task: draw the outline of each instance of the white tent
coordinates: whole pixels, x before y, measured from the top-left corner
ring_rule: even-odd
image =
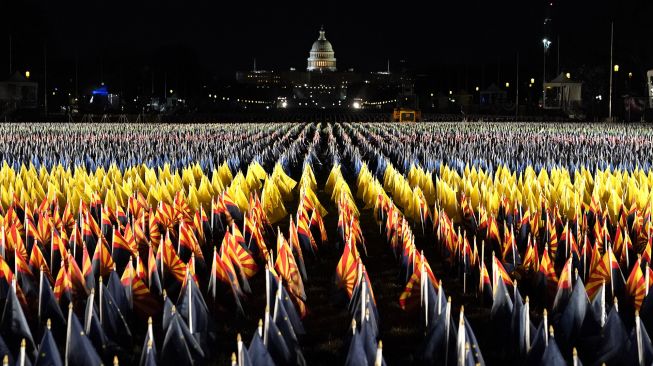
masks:
[[[653,69],[647,71],[647,84],[648,88],[649,104],[649,108],[653,108]]]
[[[582,82],[572,80],[569,73],[562,73],[549,82],[544,84],[545,92],[544,109],[559,109],[565,111],[571,111],[578,108],[581,103]]]

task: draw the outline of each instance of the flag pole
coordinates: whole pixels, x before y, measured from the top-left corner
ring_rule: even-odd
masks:
[[[365,310],[366,292],[366,284],[365,282],[361,282],[361,327],[365,319]]]
[[[0,256],[1,254],[4,259],[6,256],[5,250],[6,246],[6,234],[4,225],[3,225],[0,230],[1,230],[0,234],[0,238],[2,241],[2,245],[0,245]]]
[[[237,338],[237,365],[239,366],[243,366],[243,359],[242,355],[243,349],[243,345],[242,338],[240,333],[238,333]]]
[[[94,297],[95,293],[95,289],[93,288],[92,288],[88,300],[86,317],[85,330],[86,334],[89,334],[91,325],[93,308]]]
[[[270,304],[270,277],[269,279],[270,273],[268,265],[267,263],[265,267],[266,281],[266,308],[269,308]]]
[[[614,29],[614,22],[611,22],[610,48],[610,52],[609,81],[609,115],[608,117],[610,122],[612,122],[612,107],[613,85],[613,51]]]
[[[444,365],[448,365],[449,335],[450,329],[451,303],[451,297],[447,298],[447,303],[445,313],[445,360]]]
[[[73,228],[73,233],[72,231],[73,239],[73,257],[76,257],[77,239],[77,237],[76,232],[77,232],[76,228]],[[63,227],[62,228],[63,230]]]
[[[517,65],[516,70],[516,88],[515,109],[515,121],[517,121],[519,113],[519,71],[520,65],[519,52],[517,52],[516,61]]]
[[[193,287],[191,282],[193,279],[190,272],[190,268],[187,268],[187,283],[188,289],[189,313],[189,330],[192,335],[193,331],[193,327],[192,302],[192,287]]]
[[[464,306],[461,306],[459,317],[458,337],[457,342],[457,365],[464,365],[465,355],[465,341],[466,343],[465,335],[464,312]]]
[[[39,292],[38,309],[37,319],[38,317],[38,323],[41,324],[42,304],[43,283],[43,273],[44,269],[42,265],[40,268],[39,275]]]
[[[217,280],[217,273],[216,275],[217,267],[217,249],[214,245],[212,267],[210,280],[212,284],[211,289],[214,302],[216,300]],[[231,284],[232,286],[233,288],[233,284]]]
[[[601,316],[600,320],[601,326],[602,328],[605,324],[606,318],[605,296],[605,280],[603,280],[602,285],[602,292],[600,302]]]
[[[614,296],[614,282],[612,276],[612,255],[609,255],[612,253],[612,249],[607,242],[607,239],[606,242],[607,247],[608,245],[608,250],[609,254],[608,255],[609,263],[609,267],[608,269],[610,274],[611,294],[612,295]]]
[[[50,265],[51,267],[53,263],[54,247],[54,242],[53,244],[54,238],[54,228],[52,228],[51,231],[51,237],[50,244],[51,248],[50,255]]]
[[[266,347],[267,347],[268,343],[268,338],[269,322],[270,316],[269,314],[270,310],[268,305],[265,310],[265,320],[264,325],[265,323],[265,328],[263,336],[263,342]],[[260,325],[259,328],[260,330]]]
[[[103,298],[103,280],[101,275],[100,274],[99,283],[99,311],[100,325],[102,325],[103,321],[103,308],[102,304]]]
[[[643,346],[641,330],[641,323],[639,314],[639,310],[636,310],[635,315],[635,328],[636,340],[637,350],[639,365],[643,365],[644,363]]]
[[[422,272],[421,277],[422,275],[423,291],[425,292],[426,296],[424,296],[425,324],[426,327],[428,327],[429,319],[428,314],[429,316],[429,306],[427,290],[428,283],[426,280],[426,272],[424,267],[424,263],[422,261]]]
[[[545,346],[548,346],[548,334],[549,336],[548,329],[548,314],[546,309],[544,309],[543,312],[543,330],[544,334]]]
[[[68,306],[67,332],[66,335],[65,351],[64,358],[64,365],[67,366],[69,365],[68,355],[70,350],[70,341],[72,329],[72,316],[73,306],[71,302]]]
[[[281,288],[283,287],[279,286],[277,287],[277,291],[275,295],[275,306],[273,312],[273,321],[276,321],[277,319],[278,311],[279,305],[280,307],[280,302],[282,295]]]
[[[437,301],[438,302],[437,306],[438,312],[438,316],[442,313],[442,309],[441,304],[442,304],[443,288],[443,284],[442,280],[440,280],[438,288],[438,292]]]
[[[525,332],[524,337],[525,335],[526,352],[529,353],[531,344],[530,339],[530,313],[529,296],[526,296],[525,301],[524,307],[525,321],[526,326],[525,327]]]

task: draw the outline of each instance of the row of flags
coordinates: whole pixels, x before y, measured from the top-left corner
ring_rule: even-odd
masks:
[[[639,169],[631,173],[598,170],[593,177],[588,170],[576,171],[575,186],[563,181],[570,176],[564,169],[551,170],[552,179],[544,169],[537,177],[532,168],[526,168],[525,174],[512,189],[506,188],[516,181],[515,174],[503,167],[497,171],[493,180],[486,179],[482,170],[465,168],[461,178],[456,171],[441,165],[439,175],[435,171],[436,201],[426,220],[432,222],[437,245],[451,268],[459,272],[464,288],[476,288],[476,296],[491,309],[497,327],[509,321],[514,308],[528,308],[528,297],[525,305],[517,286],[517,279],[526,284],[532,296],[556,314],[574,311],[570,299],[574,290],[581,287],[586,300],[581,302],[581,307],[622,300],[618,319],[628,327],[637,324],[636,354],[645,355],[650,343],[640,334],[647,317],[639,318],[639,312],[649,290],[650,214],[649,175]],[[409,172],[410,182],[394,169],[389,161],[384,161],[384,178],[386,189],[407,209],[415,206],[410,199],[420,200],[419,194],[407,199],[406,191],[424,187],[424,183],[415,178],[422,169],[411,166]],[[587,347],[580,347],[583,338],[568,339],[569,326],[577,333],[580,327],[576,324],[555,323],[563,328],[564,354],[558,360],[596,360]],[[522,205],[520,193],[534,188],[541,189],[539,204]],[[591,314],[602,320],[601,338],[591,343],[600,349],[602,341],[611,336],[611,328],[604,328],[607,312],[604,304],[602,313]],[[572,192],[577,189],[580,204],[570,205],[564,201],[571,195],[563,191]],[[374,155],[379,153],[369,144],[367,154]],[[538,360],[542,353],[529,355],[531,362]],[[615,362],[614,354],[599,359]],[[419,226],[422,219],[411,216],[412,222]],[[501,200],[496,200],[497,192],[502,190],[504,195]],[[545,323],[543,334],[545,338],[549,332]],[[571,347],[577,344],[581,349],[572,352]],[[646,359],[639,359],[640,364],[647,363]],[[504,306],[506,297],[511,306]],[[488,201],[488,210],[482,205]],[[488,259],[492,270],[485,264]],[[581,188],[591,182],[591,187]]]
[[[420,218],[429,218],[428,204],[418,202],[426,200],[425,196],[414,196],[406,194],[413,189],[404,189],[408,184],[402,176],[394,175],[382,184],[360,159],[357,151],[346,152],[356,174],[357,197],[364,203],[365,210],[370,208],[379,225],[379,231],[386,236],[387,242],[399,265],[400,278],[404,278],[406,282],[404,290],[399,297],[399,304],[405,310],[415,310],[421,307],[426,335],[415,356],[415,361],[422,364],[485,364],[474,333],[461,308],[458,327],[454,326],[453,316],[451,312],[451,299],[447,302],[442,282],[437,280],[423,252],[417,249],[411,224],[390,196],[405,197],[403,202],[417,213],[414,217],[417,222],[421,222]],[[356,287],[352,300],[368,287],[369,281],[356,246],[347,242],[336,271],[336,278],[342,288],[349,289],[348,284],[355,283]],[[347,187],[341,190],[339,204],[340,210],[345,212],[352,211],[346,203],[351,201],[351,194]],[[335,166],[332,170],[325,189],[328,193],[331,189],[329,183],[344,181],[340,166]],[[352,356],[352,342],[347,361]],[[347,141],[346,132],[343,132],[342,140]],[[354,238],[357,231],[354,227],[351,231]],[[368,309],[367,314],[379,315]],[[355,269],[354,263],[358,263],[358,273]],[[427,222],[423,222],[422,229],[426,228]],[[364,361],[351,364],[366,364]],[[421,183],[429,184],[423,178]],[[354,280],[357,273],[360,279]],[[355,324],[352,332],[356,334]],[[391,168],[386,164],[389,173]]]
[[[564,168],[573,173],[586,167],[592,174],[597,170],[617,170],[630,172],[639,169],[647,173],[652,168],[653,138],[650,128],[644,125],[616,125],[608,126],[600,124],[524,123],[458,122],[451,123],[444,122],[412,124],[363,123],[344,123],[341,127],[347,129],[352,136],[360,134],[377,150],[390,159],[396,167],[406,174],[412,165],[421,166],[427,171],[438,171],[442,165],[450,167],[461,175],[466,166],[480,168],[493,175],[500,165],[519,175],[531,166],[537,173],[543,170],[550,172],[556,168]],[[375,162],[369,160],[368,164],[376,168]]]
[[[284,154],[288,152],[295,141],[308,139],[320,128],[319,124],[297,123],[249,123],[245,125],[217,123],[151,124],[140,124],[122,125],[95,123],[85,124],[53,123],[31,124],[5,124],[1,126],[0,142],[7,147],[3,152],[3,163],[17,171],[23,166],[33,165],[38,171],[42,167],[49,171],[58,166],[73,169],[85,169],[90,172],[116,165],[122,171],[135,166],[161,167],[167,164],[175,171],[197,164],[205,171],[211,171],[226,162],[231,171],[245,170],[250,161],[258,161],[268,170],[274,163],[285,160]]]
[[[457,324],[453,317],[451,298],[446,297],[442,281],[436,278],[424,253],[418,250],[415,244],[415,235],[406,217],[387,194],[384,188],[367,167],[363,164],[358,177],[358,191],[364,197],[368,197],[366,205],[374,204],[374,213],[381,231],[386,233],[387,242],[400,266],[400,274],[406,281],[405,287],[399,298],[399,303],[403,310],[421,309],[425,337],[415,356],[420,363],[427,364],[463,365],[470,364],[476,365],[485,363],[475,335],[461,307]],[[392,179],[400,186],[405,182],[402,176],[396,176]],[[401,191],[394,191],[400,197]]]
[[[345,364],[349,366],[362,365],[380,366],[385,364],[379,330],[379,315],[372,285],[363,261],[366,249],[365,240],[362,234],[357,206],[348,184],[341,171],[340,166],[336,165],[331,169],[325,188],[338,208],[338,240],[342,245],[342,253],[336,268],[335,278],[336,286],[347,300],[349,313],[351,318],[351,331],[346,335],[349,342]]]
[[[323,220],[326,211],[319,201],[315,192],[318,187],[308,156],[304,161],[301,176],[298,183],[292,182],[292,186],[285,194],[280,193],[285,189],[277,189],[280,203],[285,195],[287,201],[292,198],[292,188],[298,185],[298,203],[296,215],[289,217],[289,231],[287,237],[277,228],[276,239],[276,250],[271,249],[264,255],[266,303],[264,314],[260,321],[247,348],[238,334],[236,345],[236,351],[232,356],[232,365],[244,366],[255,365],[306,365],[300,344],[302,338],[306,333],[301,320],[308,314],[307,299],[304,283],[308,280],[305,261],[305,256],[317,257],[319,253],[318,243],[326,245],[328,239]],[[279,185],[288,187],[289,178],[279,172],[273,172]],[[265,208],[261,212],[263,217],[268,217]],[[320,140],[314,138],[312,143],[317,144]]]
[[[17,175],[5,164],[2,173],[16,178],[13,182],[5,178],[2,200],[10,203],[2,208],[0,246],[0,293],[6,300],[2,334],[0,349],[12,361],[22,359],[21,365],[38,361],[38,357],[45,358],[44,364],[89,364],[110,363],[115,355],[125,354],[127,363],[139,362],[131,357],[135,333],[146,320],[150,320],[140,364],[191,364],[202,363],[215,357],[215,314],[227,312],[246,317],[246,300],[252,296],[249,281],[267,264],[276,271],[277,281],[289,290],[283,296],[299,295],[285,305],[302,316],[306,315],[305,295],[298,283],[298,265],[303,251],[317,255],[317,242],[327,241],[322,217],[326,212],[315,196],[316,182],[309,160],[304,166],[299,190],[278,162],[269,176],[258,162],[252,160],[245,174],[240,171],[234,175],[227,162],[214,169],[210,180],[196,164],[176,171],[166,164],[157,168],[142,166],[124,169],[112,165],[106,172],[100,167],[91,175],[82,168],[72,171],[57,165],[50,170],[22,167]],[[277,203],[263,188],[267,186],[283,200],[290,200],[299,192],[301,202],[296,217],[292,218],[288,241],[279,240],[276,253],[269,240],[275,236],[268,214]],[[36,351],[55,338],[57,353]],[[287,133],[278,137],[291,144],[293,135]],[[302,146],[296,153],[308,155],[309,147]],[[46,323],[53,336],[47,338]],[[24,338],[26,345],[22,349],[18,343]],[[162,334],[153,334],[153,329],[162,330]],[[36,341],[42,336],[41,347]],[[38,188],[48,186],[47,192]]]
[[[318,255],[327,238],[313,165],[320,164],[317,151],[328,151],[332,169],[324,187],[338,211],[337,233],[331,239],[341,254],[336,270],[336,284],[347,301],[352,319],[347,364],[384,364],[375,297],[363,260],[370,244],[364,238],[359,217],[371,210],[406,283],[398,301],[405,310],[420,311],[426,337],[416,356],[431,364],[484,364],[476,337],[461,307],[458,317],[420,247],[434,243],[447,269],[461,280],[463,296],[476,296],[488,310],[498,341],[491,349],[518,363],[650,363],[653,359],[647,332],[653,320],[650,312],[651,190],[653,176],[644,165],[618,167],[602,165],[502,162],[498,153],[483,163],[449,152],[448,163],[425,159],[436,151],[479,140],[472,132],[480,126],[464,126],[465,135],[430,125],[423,128],[397,126],[327,125],[325,130],[315,125],[255,126],[240,133],[229,127],[199,126],[153,133],[134,129],[112,136],[106,128],[73,130],[70,134],[35,135],[36,140],[53,145],[27,153],[12,146],[0,171],[0,297],[5,299],[0,328],[0,350],[12,364],[110,364],[118,354],[121,362],[145,364],[201,364],[215,358],[216,315],[248,316],[252,279],[266,276],[266,310],[248,348],[238,338],[235,364],[305,364],[301,348],[302,318],[308,314],[306,257]],[[617,133],[608,140],[637,146],[636,155],[647,152],[647,139]],[[490,127],[483,139],[510,150],[520,145],[495,140],[500,127]],[[207,136],[223,142],[212,158],[204,157]],[[84,153],[83,161],[73,162],[63,149],[89,151],[89,146],[98,153]],[[131,356],[133,341],[145,332],[140,360]],[[605,149],[594,136],[577,142],[596,145],[598,155]],[[288,219],[287,236],[272,226]],[[298,211],[289,217],[287,207],[298,198]],[[289,172],[301,165],[301,179],[294,181]],[[24,136],[27,129],[9,128],[11,136]],[[551,142],[560,144],[559,133],[549,132]],[[113,159],[106,151],[106,140],[115,151]],[[157,145],[143,144],[152,135]],[[526,136],[526,141],[539,141],[540,137]],[[134,157],[137,144],[145,145]],[[355,196],[348,186],[355,181]]]

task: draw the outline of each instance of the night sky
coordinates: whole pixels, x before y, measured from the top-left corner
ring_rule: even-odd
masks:
[[[80,83],[103,79],[126,85],[153,73],[167,75],[171,84],[181,84],[219,77],[232,78],[236,70],[250,69],[255,56],[260,68],[286,70],[290,67],[305,68],[308,51],[323,23],[334,47],[339,69],[354,68],[358,71],[384,70],[388,58],[394,67],[401,58],[416,72],[447,73],[447,69],[483,70],[486,74],[511,73],[519,51],[523,73],[541,70],[543,25],[547,2],[538,0],[497,0],[421,1],[405,0],[386,7],[382,2],[339,1],[321,2],[270,1],[260,2],[118,0],[110,1],[60,1],[0,0],[3,23],[0,27],[0,77],[8,71],[8,40],[11,33],[14,46],[14,69],[31,69],[36,76],[42,71],[44,43],[48,54],[48,73],[63,80],[73,75],[77,58]],[[653,0],[600,2],[583,0],[553,0],[553,38],[551,60],[555,60],[559,34],[561,69],[571,69],[586,65],[609,64],[609,37],[610,21],[615,20],[615,57],[618,62],[643,70],[653,67]]]

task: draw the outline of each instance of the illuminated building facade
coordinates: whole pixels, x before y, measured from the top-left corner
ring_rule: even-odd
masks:
[[[398,102],[403,86],[407,82],[412,85],[412,79],[403,73],[391,74],[389,69],[379,72],[358,73],[351,69],[338,71],[333,46],[326,38],[323,26],[317,40],[313,42],[307,61],[306,71],[291,69],[287,71],[261,70],[244,71],[236,73],[236,84],[225,97],[230,97],[243,107],[274,108],[327,109],[392,109]]]
[[[322,27],[319,32],[319,38],[314,42],[310,51],[308,60],[307,71],[312,72],[322,72],[327,71],[332,72],[336,71],[336,60],[334,51],[332,45],[326,38],[324,28]]]

